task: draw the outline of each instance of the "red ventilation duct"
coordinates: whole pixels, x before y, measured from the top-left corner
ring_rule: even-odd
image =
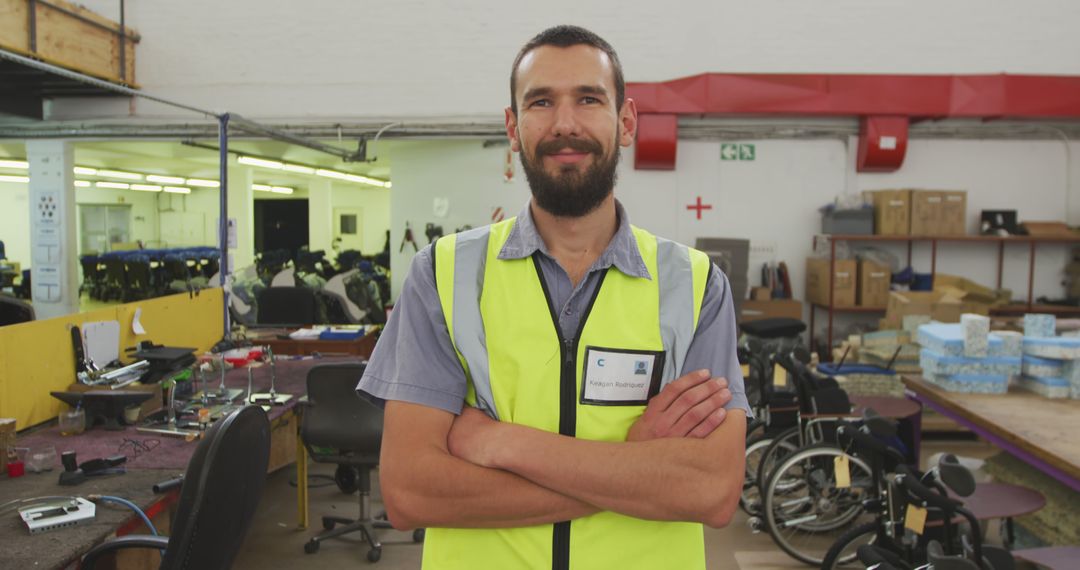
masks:
[[[674,168],[675,151],[664,138],[677,131],[676,115],[835,116],[864,117],[861,132],[881,131],[886,137],[897,136],[895,149],[881,148],[881,140],[863,140],[860,145],[860,163],[871,169],[881,168],[895,170],[902,162],[904,153],[899,136],[899,119],[904,119],[903,142],[906,147],[907,124],[912,120],[952,118],[1080,119],[1080,76],[985,75],[837,75],[813,74],[702,74],[696,76],[656,83],[627,83],[626,95],[635,100],[641,117],[635,163],[636,168]],[[651,119],[652,115],[664,115],[663,119]]]
[[[635,149],[634,165],[636,170],[675,170],[678,132],[677,115],[671,114],[647,114],[639,116]]]

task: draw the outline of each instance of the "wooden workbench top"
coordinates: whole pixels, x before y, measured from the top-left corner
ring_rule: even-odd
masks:
[[[902,376],[905,386],[921,399],[929,400],[1027,452],[1075,479],[1080,480],[1080,440],[1076,436],[1080,431],[1080,400],[1062,399],[1049,399],[1022,389],[1013,388],[1006,394],[973,394],[948,392],[917,376]]]

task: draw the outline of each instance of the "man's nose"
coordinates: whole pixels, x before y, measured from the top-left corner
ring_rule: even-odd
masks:
[[[552,128],[552,134],[555,136],[580,136],[579,130],[580,126],[577,120],[576,109],[573,104],[559,104],[555,110],[555,121]]]

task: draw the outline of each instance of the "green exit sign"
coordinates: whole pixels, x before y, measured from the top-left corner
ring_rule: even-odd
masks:
[[[756,157],[756,149],[754,144],[728,143],[721,143],[721,157],[723,161],[754,161]]]

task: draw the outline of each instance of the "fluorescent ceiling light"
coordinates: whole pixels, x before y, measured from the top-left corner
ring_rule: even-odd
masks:
[[[192,178],[186,179],[186,185],[191,186],[217,188],[220,186],[219,182],[215,180],[198,179]]]
[[[135,180],[143,180],[143,175],[141,174],[123,171],[111,170],[97,170],[97,176]]]
[[[97,169],[85,167],[75,166],[73,169],[74,173],[84,175],[97,175],[98,171]]]
[[[260,184],[252,184],[252,189],[258,191],[272,192],[272,187],[268,185]]]
[[[332,170],[323,169],[319,169],[314,173],[319,176],[358,183],[385,188],[390,188],[390,182],[364,176],[350,174]]]
[[[162,187],[158,185],[132,184],[130,187],[131,190],[143,191],[154,192],[162,192]]]
[[[343,180],[346,180],[348,175],[344,173],[336,171],[323,169],[317,169],[315,173],[318,176]]]
[[[281,169],[284,165],[282,162],[258,158],[246,156],[240,156],[237,161],[242,164],[272,169]]]
[[[126,183],[109,182],[103,181],[95,182],[95,186],[101,188],[127,189],[129,189],[130,185]]]
[[[92,184],[88,181],[82,180],[77,180],[73,183],[75,187],[90,187],[91,185]]]
[[[25,176],[7,175],[0,175],[0,181],[6,182],[25,183],[29,183],[29,177]]]
[[[146,178],[147,181],[165,184],[183,184],[185,179],[182,177],[167,176],[159,175],[147,175]]]
[[[271,188],[271,192],[281,194],[290,195],[294,192],[293,188],[275,186]]]
[[[310,167],[299,165],[285,163],[282,168],[282,170],[298,173],[310,175],[315,173],[316,169]]]
[[[16,160],[0,160],[0,167],[6,168],[23,169],[23,170],[28,169],[28,162],[24,161]]]
[[[186,187],[165,186],[163,189],[165,193],[187,194],[191,194],[191,189]]]

